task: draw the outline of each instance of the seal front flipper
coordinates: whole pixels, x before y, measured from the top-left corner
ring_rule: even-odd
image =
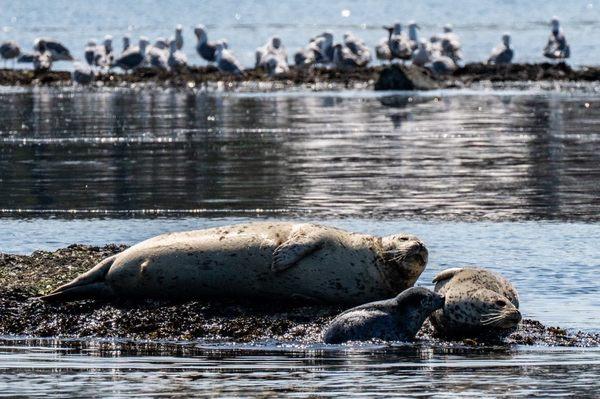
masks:
[[[443,271],[439,273],[433,278],[432,282],[436,284],[434,289],[437,293],[454,275],[463,270],[463,268],[451,268],[449,269],[443,270]]]
[[[49,294],[41,297],[42,300],[49,301],[57,301],[62,300],[66,301],[89,298],[107,298],[113,295],[113,291],[105,282],[105,277],[113,263],[117,255],[115,255],[103,260],[87,272],[79,276],[69,283],[61,286]]]
[[[294,235],[284,242],[275,249],[273,253],[272,271],[277,272],[285,270],[298,263],[304,257],[313,253],[321,248],[323,244],[321,235],[313,234],[299,233]]]

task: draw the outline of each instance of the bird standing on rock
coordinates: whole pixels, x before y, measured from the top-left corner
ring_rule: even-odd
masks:
[[[74,59],[71,55],[69,50],[61,43],[56,40],[49,38],[37,38],[34,43],[34,50],[40,53],[44,51],[48,51],[51,57],[51,61],[71,61]]]
[[[376,55],[378,59],[386,61],[391,61],[395,59],[405,60],[409,60],[412,55],[411,45],[409,39],[402,34],[402,25],[398,22],[391,26],[383,26],[388,32],[388,38],[381,40],[380,44],[376,46]]]
[[[510,64],[512,61],[514,53],[513,49],[510,46],[510,34],[506,33],[502,35],[502,43],[501,43],[493,49],[491,54],[487,62],[488,64],[503,65]]]
[[[33,53],[21,55],[16,62],[23,63],[32,63],[34,71],[39,72],[46,72],[50,70],[52,66],[53,60],[52,54],[46,47],[45,41],[41,40],[38,42],[36,42],[35,48]]]
[[[172,39],[169,44],[169,48],[168,65],[171,70],[176,70],[187,66],[187,58],[184,52],[178,49],[178,44],[177,39]]]
[[[165,38],[158,38],[154,44],[148,48],[146,52],[147,62],[150,67],[161,70],[165,71],[169,69],[168,63],[169,53],[167,41]]]
[[[230,73],[239,76],[243,75],[243,68],[241,64],[229,50],[225,47],[223,43],[219,43],[216,47],[215,54],[215,60],[217,64],[218,69],[222,72]]]
[[[255,67],[265,69],[270,76],[272,76],[290,71],[289,70],[287,56],[287,52],[279,37],[273,37],[263,46],[258,48],[255,53],[256,59]]]
[[[553,17],[551,21],[551,33],[549,37],[543,53],[546,58],[557,60],[563,60],[570,57],[570,47],[567,43],[566,39],[562,31],[558,17]]]
[[[181,50],[183,47],[184,41],[182,32],[183,28],[180,24],[176,26],[175,31],[175,36],[176,48],[177,50]]]
[[[209,62],[216,62],[216,50],[218,45],[221,44],[224,49],[227,49],[227,42],[224,40],[213,42],[209,42],[207,34],[204,25],[196,25],[198,26],[194,29],[194,33],[198,40],[196,47],[197,53],[205,60]]]
[[[4,61],[5,67],[8,59],[12,60],[14,67],[14,62],[16,58],[20,55],[21,51],[19,45],[14,41],[7,41],[0,44],[0,56]]]
[[[145,64],[146,56],[146,49],[149,43],[148,39],[145,37],[141,37],[138,46],[131,47],[126,51],[121,54],[118,58],[116,58],[112,66],[115,67],[119,67],[127,72],[131,70],[142,66]]]

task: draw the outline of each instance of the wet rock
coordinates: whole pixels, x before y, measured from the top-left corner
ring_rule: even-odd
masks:
[[[36,251],[29,255],[0,254],[0,336],[61,337],[118,337],[122,340],[138,340],[229,341],[243,342],[268,341],[311,343],[319,342],[322,328],[345,308],[339,306],[328,306],[305,303],[299,300],[295,302],[244,303],[222,300],[209,300],[182,302],[147,301],[126,301],[106,302],[86,301],[67,303],[48,304],[36,298],[89,269],[102,259],[124,250],[127,246],[111,244],[101,247],[74,245],[53,252]],[[426,322],[416,338],[443,346],[481,346],[503,344],[578,346],[600,346],[600,334],[572,331],[557,327],[547,327],[534,320],[524,320],[516,331],[507,337],[497,339],[467,338],[451,341],[436,336],[430,323]]]
[[[432,76],[425,69],[413,66],[408,67],[400,64],[393,64],[384,68],[379,75],[379,77],[374,86],[374,90],[430,90],[440,88],[442,85],[434,80]]]

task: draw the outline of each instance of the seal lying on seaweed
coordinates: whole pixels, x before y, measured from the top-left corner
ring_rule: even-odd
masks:
[[[412,340],[421,327],[427,317],[434,311],[441,308],[445,302],[443,296],[421,287],[413,287],[404,291],[395,297],[387,300],[368,303],[348,310],[335,317],[325,330],[323,334],[324,343],[336,344],[348,341],[363,341],[373,339],[380,339],[390,341],[401,341]]]
[[[510,333],[520,322],[521,316],[517,291],[508,280],[496,273],[480,268],[456,268],[445,270],[436,275],[433,281],[436,285],[434,291],[445,296],[444,307],[434,312],[431,317],[432,323],[437,332],[447,336],[502,335]]]
[[[165,234],[149,239],[103,261],[71,282],[58,288],[42,299],[63,301],[86,298],[164,298],[171,299],[213,297],[240,298],[267,298],[272,301],[296,298],[309,298],[332,303],[363,303],[388,297],[413,285],[426,266],[428,253],[423,243],[416,237],[404,234],[393,235],[382,238],[364,234],[352,233],[326,226],[281,222],[262,222],[227,226],[203,230]]]

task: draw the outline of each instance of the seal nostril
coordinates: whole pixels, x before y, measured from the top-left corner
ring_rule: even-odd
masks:
[[[495,303],[497,306],[502,307],[506,306],[506,302],[502,300],[497,300]]]

